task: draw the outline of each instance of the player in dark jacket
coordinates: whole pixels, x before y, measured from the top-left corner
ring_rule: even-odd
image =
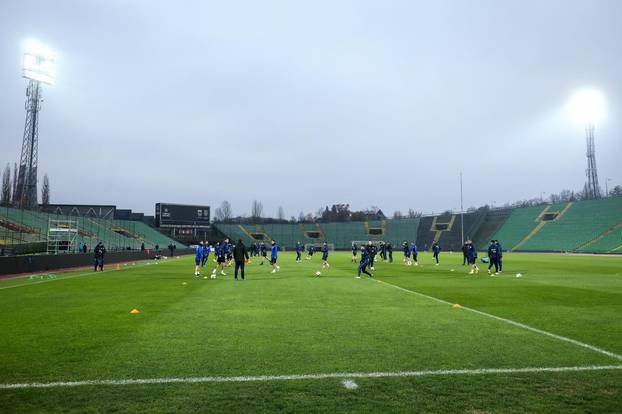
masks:
[[[472,267],[472,268],[469,273],[470,274],[479,273],[479,268],[477,265],[477,249],[471,240],[468,240],[466,244],[467,246],[467,254],[468,262]]]
[[[411,253],[410,247],[408,242],[404,240],[403,245],[403,250],[404,256],[403,260],[405,264],[405,265],[409,266],[412,264],[410,259]]]
[[[370,255],[368,251],[368,247],[362,246],[361,249],[361,259],[358,267],[356,279],[360,279],[360,274],[363,273],[367,274],[368,276],[373,277],[373,274],[369,273],[366,269],[369,265],[370,261]]]
[[[467,264],[469,264],[469,251],[470,249],[468,240],[466,240],[462,246],[463,260],[463,266]]]
[[[415,266],[418,266],[418,251],[416,243],[416,241],[413,241],[411,250],[412,252],[412,256],[413,262]]]
[[[249,255],[246,247],[240,238],[237,243],[233,248],[232,254],[235,263],[234,274],[234,279],[237,280],[238,278],[238,270],[240,270],[241,276],[241,280],[245,280],[245,271],[244,273],[245,266],[245,262],[249,259]]]
[[[390,263],[393,263],[393,247],[391,242],[388,242],[387,245],[387,251]]]
[[[324,242],[322,248],[322,269],[331,267],[327,261],[329,253],[329,251],[328,246],[326,242]]]
[[[439,264],[439,257],[441,249],[439,244],[436,242],[434,242],[432,246],[433,258],[434,258],[436,262],[436,266],[440,265]]]
[[[354,264],[357,260],[357,257],[358,247],[356,243],[352,242],[351,251],[352,249],[352,261]]]
[[[370,270],[374,271],[375,269],[374,265],[375,261],[375,258],[378,252],[378,250],[376,246],[370,241],[368,241],[368,245],[369,263]]]
[[[301,262],[301,254],[304,248],[301,244],[300,242],[297,242],[295,247],[296,257],[296,262]]]
[[[498,252],[496,242],[495,240],[491,240],[488,250],[489,263],[488,270],[488,274],[491,274],[491,269],[494,264],[495,270],[494,276],[498,274]]]
[[[99,241],[94,250],[94,271],[97,271],[98,266],[100,271],[103,271],[104,262],[104,258],[106,251],[104,245],[100,242]]]
[[[495,239],[495,243],[497,248],[498,273],[502,273],[502,263],[503,253],[503,249],[499,241]]]

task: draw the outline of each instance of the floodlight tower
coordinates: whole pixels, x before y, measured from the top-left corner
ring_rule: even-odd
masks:
[[[26,100],[25,104],[26,116],[17,182],[16,190],[13,196],[13,204],[21,208],[31,209],[37,207],[37,177],[38,155],[38,131],[39,115],[42,99],[41,84],[52,84],[55,78],[54,67],[55,57],[53,52],[47,48],[33,41],[25,43],[25,52],[23,58],[23,77],[29,80],[26,92]]]
[[[600,92],[595,90],[583,90],[576,93],[572,98],[570,102],[570,107],[572,118],[584,126],[586,137],[586,153],[587,161],[585,191],[585,196],[590,199],[596,199],[601,198],[601,192],[599,184],[595,156],[594,132],[596,123],[604,116],[604,98]]]
[[[596,199],[601,198],[601,193],[598,180],[597,170],[595,156],[594,131],[595,127],[593,123],[588,123],[585,127],[587,149],[586,153],[587,159],[586,175],[587,179],[585,186],[586,196],[590,199]]]

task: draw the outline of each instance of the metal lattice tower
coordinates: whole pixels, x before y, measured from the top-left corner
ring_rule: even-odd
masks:
[[[586,174],[587,180],[585,186],[586,197],[590,199],[596,199],[601,198],[601,193],[598,180],[595,156],[594,131],[595,125],[591,123],[585,126],[587,150],[586,152],[587,160],[587,165]]]
[[[25,105],[26,112],[26,116],[20,161],[17,185],[15,193],[13,196],[13,204],[21,208],[31,209],[37,207],[37,177],[38,155],[38,120],[42,99],[40,82],[30,79],[27,89],[27,97]]]

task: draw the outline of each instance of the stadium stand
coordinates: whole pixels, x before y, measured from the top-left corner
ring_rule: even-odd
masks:
[[[0,244],[5,249],[5,253],[34,253],[46,251],[50,220],[73,220],[77,222],[78,233],[74,241],[74,246],[70,249],[75,251],[80,243],[87,245],[90,252],[100,240],[104,243],[109,251],[133,249],[138,250],[144,242],[146,249],[153,249],[157,244],[163,248],[171,244],[175,244],[180,248],[187,247],[182,243],[178,242],[164,235],[142,222],[137,221],[115,220],[78,216],[71,216],[2,207],[0,211]],[[32,245],[25,249],[24,245]]]
[[[298,241],[303,244],[328,242],[334,245],[336,249],[348,250],[353,240],[379,240],[390,241],[396,245],[403,240],[415,240],[420,219],[388,220],[361,222],[306,223],[296,224],[291,223],[275,224],[266,224],[260,225],[246,224],[242,225],[217,223],[216,228],[233,240],[240,238],[246,243],[254,242],[261,240],[252,236],[263,236],[267,240],[276,239],[280,246],[286,249],[292,249]]]
[[[506,221],[512,212],[512,209],[500,209],[496,210],[487,210],[483,217],[482,222],[473,234],[472,239],[475,244],[479,249],[483,249]]]
[[[609,247],[608,243],[611,239],[611,244],[615,244],[615,227],[622,221],[622,197],[613,197],[605,199],[581,201],[567,204],[553,220],[546,220],[540,216],[541,229],[518,248],[525,251],[586,251],[603,252]],[[610,240],[605,234],[601,239],[600,236],[611,230],[614,235]],[[558,206],[551,206],[544,214],[555,211]],[[617,246],[611,246],[612,249]]]
[[[513,210],[505,222],[492,238],[500,240],[505,248],[506,249],[511,250],[529,234],[537,225],[536,221],[540,214],[545,208],[541,206],[536,206],[534,207],[518,208]]]

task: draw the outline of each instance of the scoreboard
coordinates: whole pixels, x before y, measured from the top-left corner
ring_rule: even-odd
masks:
[[[210,221],[210,206],[173,204],[169,203],[157,203],[155,207],[155,219],[157,227],[209,227]]]

